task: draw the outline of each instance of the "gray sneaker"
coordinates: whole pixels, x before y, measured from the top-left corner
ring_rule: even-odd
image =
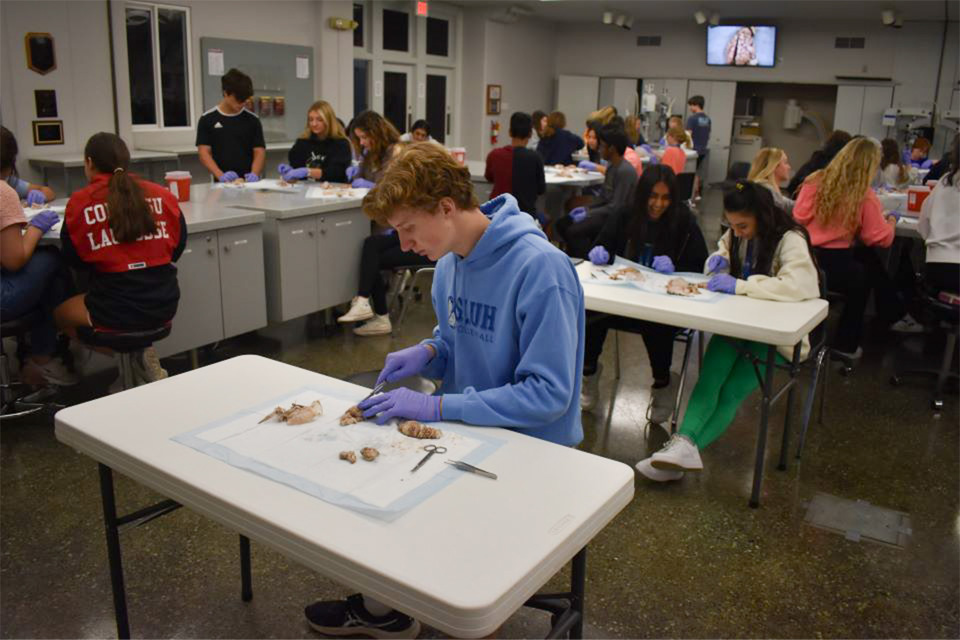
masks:
[[[599,390],[599,382],[602,369],[602,365],[598,364],[597,369],[593,375],[583,375],[580,397],[580,405],[582,411],[591,411],[596,405],[598,400]]]

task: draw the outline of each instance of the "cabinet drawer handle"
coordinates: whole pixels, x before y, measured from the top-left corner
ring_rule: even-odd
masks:
[[[327,229],[321,229],[320,232],[322,235],[325,235],[327,231],[325,230]]]
[[[314,233],[311,229],[309,232],[308,230],[308,236],[313,237],[314,237],[315,234]]]
[[[207,251],[208,255],[212,256],[214,255],[214,251],[212,248],[208,248]]]
[[[230,247],[228,246],[224,246],[224,252],[227,253],[230,251]]]
[[[212,236],[206,236],[206,242],[209,243],[212,241]]]

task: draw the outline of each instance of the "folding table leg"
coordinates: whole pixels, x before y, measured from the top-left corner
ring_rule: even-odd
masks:
[[[125,595],[125,590],[119,536],[119,525],[116,510],[112,472],[111,468],[101,463],[99,467],[100,484],[106,534],[107,546],[118,638],[123,639],[130,638],[130,632]]]
[[[766,368],[762,390],[761,420],[759,429],[752,491],[749,503],[750,508],[757,508],[759,504],[760,489],[762,482],[764,459],[769,417],[772,396],[775,365],[776,349],[775,345],[768,345]]]
[[[240,554],[241,576],[242,589],[241,590],[241,597],[244,602],[249,602],[253,598],[252,587],[251,567],[250,556],[250,541],[246,536],[240,535]]]
[[[691,331],[686,336],[686,341],[677,392],[674,401],[674,410],[672,414],[670,428],[671,434],[675,434],[677,430],[677,425],[679,417],[679,413],[683,391],[685,386],[686,376],[688,368],[689,358],[692,342],[696,336],[696,331]]]
[[[779,459],[777,469],[783,471],[787,469],[787,452],[789,440],[791,418],[795,394],[796,386],[795,382],[799,364],[802,341],[794,346],[793,358],[789,372],[791,386],[788,392],[785,417]]]
[[[585,547],[574,557],[571,570],[571,607],[578,615],[577,619],[570,631],[570,638],[577,639],[583,638],[583,630],[586,564],[586,547]]]

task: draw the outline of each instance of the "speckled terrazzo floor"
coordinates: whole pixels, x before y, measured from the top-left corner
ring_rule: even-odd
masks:
[[[667,637],[960,637],[960,559],[958,553],[960,454],[957,395],[948,395],[945,412],[935,419],[928,410],[928,394],[924,386],[888,386],[894,353],[920,355],[922,343],[873,331],[862,366],[849,378],[831,375],[824,425],[812,424],[802,461],[781,472],[775,469],[784,407],[773,412],[761,508],[748,509],[759,401],[756,394],[745,403],[729,431],[704,453],[705,472],[663,486],[637,477],[635,500],[589,545],[586,636],[598,638]],[[54,440],[51,417],[2,424],[0,447],[0,637],[107,637],[115,634],[95,463]],[[253,545],[254,601],[244,604],[239,597],[237,535],[183,508],[122,537],[132,632],[141,637],[317,637],[302,620],[302,606],[313,599],[344,596],[347,590],[257,544]],[[252,351],[337,377],[378,367],[387,352],[414,342],[430,330],[432,319],[426,302],[414,308],[400,336],[359,339],[342,331],[325,337],[314,322],[286,325],[282,341],[249,335],[227,342],[205,357],[219,359]],[[647,434],[642,423],[649,395],[649,372],[641,339],[621,334],[623,379],[609,429],[604,418],[613,386],[612,339],[605,351],[600,407],[584,415],[585,450],[632,464],[660,445],[665,437],[656,427]],[[904,549],[850,540],[803,523],[806,502],[818,491],[910,513],[913,533]],[[546,614],[521,610],[502,627],[502,637],[541,637],[548,627]],[[129,512],[159,497],[121,476],[118,480],[119,509]],[[69,391],[67,401],[83,401],[103,392],[113,376],[106,372]],[[708,196],[703,227],[715,237],[716,214]],[[184,358],[164,361],[172,373],[188,368]],[[566,574],[553,578],[549,588],[563,588]],[[442,637],[427,628],[422,637]],[[935,344],[927,357],[938,358]]]

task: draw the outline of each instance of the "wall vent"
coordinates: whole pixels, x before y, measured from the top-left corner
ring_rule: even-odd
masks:
[[[657,47],[661,46],[661,36],[658,35],[654,36],[637,36],[637,47],[646,47],[650,46]]]
[[[835,48],[840,49],[865,49],[865,37],[837,37],[835,40]]]

